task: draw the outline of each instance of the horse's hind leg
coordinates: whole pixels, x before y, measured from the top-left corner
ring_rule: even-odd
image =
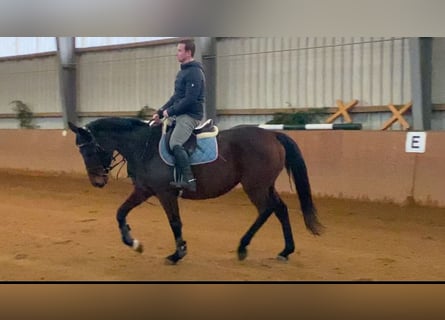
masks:
[[[135,187],[132,193],[127,199],[119,208],[116,216],[121,234],[123,243],[131,247],[136,251],[141,253],[143,251],[143,247],[141,243],[137,240],[133,239],[130,233],[130,226],[126,223],[126,218],[128,214],[132,209],[140,204],[144,201],[149,197],[153,195],[153,191]]]
[[[281,260],[287,260],[289,254],[294,253],[295,248],[292,231],[289,219],[288,210],[286,205],[279,196],[273,186],[266,191],[258,192],[253,190],[245,189],[252,203],[258,208],[259,215],[253,224],[242,238],[238,250],[238,256],[239,260],[245,259],[247,255],[247,250],[246,248],[250,243],[255,234],[267,220],[274,211],[281,224],[285,242],[285,247],[282,252],[280,252],[277,258]]]
[[[238,260],[244,260],[247,256],[247,247],[250,243],[252,239],[255,234],[267,220],[270,216],[274,210],[274,205],[273,200],[270,193],[268,189],[263,189],[259,190],[258,188],[254,189],[249,189],[245,188],[246,192],[253,204],[257,207],[259,215],[255,221],[241,239],[238,249]]]
[[[276,257],[280,260],[288,260],[288,255],[294,252],[295,248],[291,226],[289,219],[288,209],[286,204],[282,200],[277,193],[275,189],[272,196],[275,204],[275,214],[279,220],[281,224],[285,242],[285,246],[284,250]]]

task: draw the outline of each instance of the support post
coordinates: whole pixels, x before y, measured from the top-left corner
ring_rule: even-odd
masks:
[[[68,128],[68,121],[77,124],[77,109],[76,70],[75,43],[75,37],[57,37],[57,46],[59,61],[59,79],[62,109],[64,128]]]
[[[432,60],[432,38],[428,37],[423,37],[421,38],[411,38],[409,43],[410,45],[411,83],[413,108],[412,106],[413,126],[414,130],[431,130],[432,103],[431,94]]]
[[[217,123],[216,102],[216,39],[209,37],[200,37],[194,39],[197,47],[198,55],[196,56],[198,61],[200,61],[203,65],[204,70],[206,78],[206,92],[205,115],[205,119],[212,119]]]

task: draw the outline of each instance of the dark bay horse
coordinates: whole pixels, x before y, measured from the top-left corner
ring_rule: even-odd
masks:
[[[258,212],[257,218],[241,239],[237,253],[240,260],[245,259],[247,255],[247,247],[255,234],[266,221],[273,212],[279,220],[284,236],[285,247],[278,255],[279,259],[288,260],[288,255],[294,252],[294,242],[287,207],[276,191],[274,184],[280,172],[285,168],[295,183],[306,227],[313,235],[319,235],[323,227],[317,219],[316,210],[312,200],[311,191],[305,162],[297,145],[291,138],[283,133],[270,131],[250,126],[242,126],[219,132],[217,139],[219,151],[217,161],[206,164],[193,166],[192,170],[197,180],[197,192],[183,191],[182,197],[188,199],[207,199],[223,195],[240,183]],[[142,120],[131,118],[117,118],[113,117],[96,120],[82,128],[70,123],[70,128],[76,135],[76,143],[83,158],[90,181],[94,187],[104,187],[108,180],[108,174],[113,162],[113,152],[117,151],[126,159],[128,172],[133,181],[134,190],[117,211],[117,219],[123,242],[138,252],[142,252],[143,248],[139,241],[132,238],[126,218],[131,210],[152,196],[156,196],[165,210],[176,244],[176,251],[167,257],[167,262],[176,263],[186,255],[187,247],[182,235],[182,225],[178,204],[179,192],[168,185],[173,178],[173,168],[164,163],[158,152],[158,144],[162,134],[160,125],[151,126]]]

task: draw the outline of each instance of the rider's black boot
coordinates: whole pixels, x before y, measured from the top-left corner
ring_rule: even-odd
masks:
[[[196,192],[196,180],[192,172],[190,164],[189,157],[186,151],[183,146],[178,146],[178,145],[173,148],[173,154],[175,158],[176,164],[176,168],[180,170],[181,176],[178,182],[174,181],[169,184],[175,188],[185,189],[189,191]]]

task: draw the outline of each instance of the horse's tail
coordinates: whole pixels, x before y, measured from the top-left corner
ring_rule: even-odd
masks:
[[[322,226],[317,217],[317,211],[313,203],[307,169],[301,152],[295,141],[283,133],[277,133],[277,138],[284,147],[285,149],[285,167],[289,176],[293,178],[298,194],[306,228],[314,235],[320,235],[324,227]]]

